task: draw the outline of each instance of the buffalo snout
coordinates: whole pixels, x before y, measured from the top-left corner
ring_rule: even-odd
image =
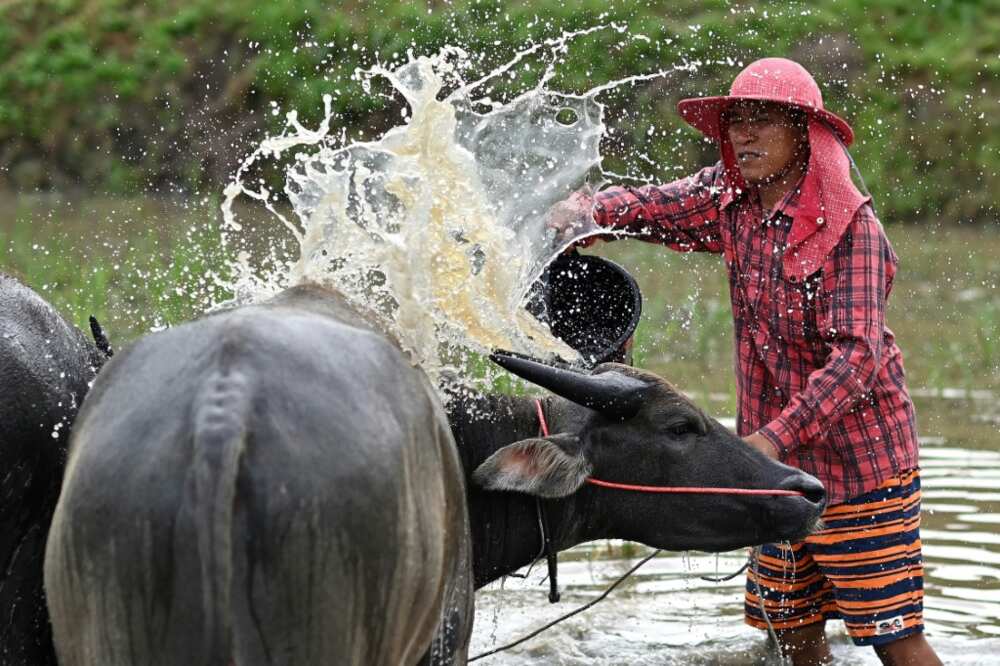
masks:
[[[770,507],[771,520],[777,525],[787,525],[790,529],[781,537],[790,540],[799,540],[821,528],[821,517],[826,505],[827,495],[824,487],[818,479],[797,469],[777,485],[777,489],[797,492],[799,495],[779,497],[777,502],[772,503]]]
[[[820,481],[811,475],[804,472],[798,472],[789,476],[778,485],[778,489],[792,491],[800,493],[805,500],[819,508],[820,512],[825,507],[826,501],[826,492],[824,487]]]

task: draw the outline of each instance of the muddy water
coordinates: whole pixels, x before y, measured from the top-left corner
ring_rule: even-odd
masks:
[[[925,618],[927,635],[946,664],[1000,664],[1000,448],[998,444],[998,400],[982,394],[979,400],[916,398],[923,435],[921,459],[923,486],[922,536],[926,570]],[[719,556],[696,553],[662,553],[601,603],[515,649],[477,662],[483,664],[720,664],[779,664],[777,657],[768,650],[763,634],[742,624],[743,575],[728,583],[709,583],[697,578],[736,571],[744,562],[742,551]],[[609,541],[583,545],[565,554],[559,569],[564,601],[553,606],[546,602],[545,566],[537,566],[526,581],[511,578],[479,593],[473,655],[512,641],[600,594],[613,581],[650,551],[644,548]],[[854,648],[839,622],[831,622],[828,628],[837,665],[879,664],[871,648]]]

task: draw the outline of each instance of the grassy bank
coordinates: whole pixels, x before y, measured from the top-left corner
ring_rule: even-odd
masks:
[[[0,197],[0,207],[11,214],[0,216],[0,269],[26,282],[81,328],[87,331],[87,317],[93,313],[108,330],[116,346],[154,329],[189,320],[199,315],[209,300],[226,298],[225,292],[217,290],[211,274],[225,267],[212,209],[156,199],[97,199],[77,201],[51,197],[22,197],[17,200]]]
[[[324,93],[332,93],[338,123],[349,136],[372,136],[398,120],[399,101],[364,93],[350,75],[356,67],[434,51],[455,42],[480,57],[483,70],[508,60],[517,49],[567,30],[615,22],[629,27],[626,34],[611,29],[580,40],[562,59],[553,88],[578,91],[627,76],[685,64],[694,69],[607,94],[608,122],[615,129],[604,147],[608,169],[646,179],[662,179],[703,163],[712,150],[677,120],[673,105],[681,96],[722,93],[741,65],[764,55],[787,55],[803,61],[823,83],[828,105],[849,117],[859,134],[856,154],[887,219],[995,220],[1000,154],[993,139],[1000,88],[1000,15],[987,0],[939,0],[934,2],[839,0],[796,1],[652,0],[646,2],[591,0],[367,2],[329,3],[319,0],[260,3],[249,0],[166,0],[138,3],[115,0],[13,0],[0,4],[0,183],[20,190],[81,188],[89,193],[218,192],[238,158],[265,132],[278,129],[287,110],[296,108],[306,122],[316,122]],[[519,70],[503,87],[510,91],[538,76],[538,66]]]
[[[0,266],[24,279],[82,327],[90,313],[99,316],[118,345],[152,329],[197,316],[206,302],[227,296],[216,288],[209,273],[223,270],[224,249],[219,244],[215,201],[195,206],[156,199],[100,199],[75,202],[44,197],[22,198],[19,204],[0,200],[0,209],[14,212],[0,217]],[[893,225],[887,231],[902,261],[889,304],[888,321],[904,353],[911,387],[1000,390],[1000,233],[979,227],[930,227]],[[638,242],[621,241],[597,245],[594,250],[623,264],[638,279],[644,295],[643,318],[637,334],[636,359],[639,365],[660,372],[686,391],[716,395],[714,402],[731,404],[733,388],[731,315],[723,266],[716,256],[673,253],[661,247]]]

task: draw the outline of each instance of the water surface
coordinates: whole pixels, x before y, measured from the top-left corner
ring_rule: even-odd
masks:
[[[996,445],[997,427],[989,413],[997,401],[917,398],[923,433],[921,458],[923,489],[922,537],[925,559],[925,619],[927,636],[946,664],[983,665],[999,663],[1000,643],[1000,453]],[[736,572],[746,559],[743,551],[718,556],[699,553],[663,553],[648,563],[606,600],[511,651],[475,662],[485,664],[635,665],[640,664],[779,664],[763,633],[742,624],[743,575],[727,583],[705,582],[698,577]],[[526,581],[509,578],[479,592],[472,655],[512,641],[601,594],[605,588],[651,550],[618,542],[598,542],[582,545],[562,555],[559,573],[563,601],[548,605],[544,563],[535,567]],[[837,665],[880,664],[871,648],[854,648],[839,622],[830,622],[828,629]]]

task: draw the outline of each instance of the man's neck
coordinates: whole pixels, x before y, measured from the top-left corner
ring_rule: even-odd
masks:
[[[805,160],[795,162],[792,166],[781,173],[778,177],[771,181],[758,184],[757,188],[762,208],[769,213],[789,192],[794,187],[799,183],[806,171],[807,165]]]

